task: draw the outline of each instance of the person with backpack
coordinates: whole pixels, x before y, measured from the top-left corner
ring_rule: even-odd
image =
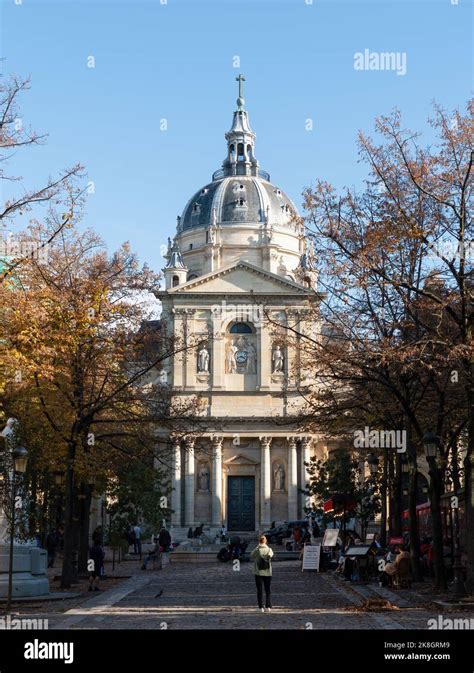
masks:
[[[259,543],[251,553],[250,557],[254,564],[253,570],[255,577],[257,592],[258,605],[261,612],[270,612],[272,607],[271,600],[271,588],[272,570],[271,559],[273,556],[273,550],[268,546],[266,537],[263,534],[259,539]],[[263,605],[263,588],[265,591],[265,608]]]

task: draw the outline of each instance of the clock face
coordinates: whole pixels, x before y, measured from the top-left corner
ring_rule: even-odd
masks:
[[[236,352],[235,358],[237,363],[240,364],[245,364],[247,361],[247,352],[245,351],[240,350]]]

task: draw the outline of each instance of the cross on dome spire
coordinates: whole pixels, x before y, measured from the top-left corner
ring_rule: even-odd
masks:
[[[240,73],[237,78],[236,76],[236,81],[238,81],[239,85],[239,93],[237,101],[237,107],[239,111],[243,111],[245,102],[245,100],[243,97],[243,82],[246,81],[244,76]]]

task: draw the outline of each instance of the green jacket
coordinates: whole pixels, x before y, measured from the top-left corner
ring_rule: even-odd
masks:
[[[273,557],[273,550],[265,544],[260,544],[251,552],[250,559],[254,561],[253,567],[253,571],[255,575],[264,576],[272,576],[272,566],[270,560],[270,568],[262,570],[258,568],[258,560],[262,557],[269,560]]]

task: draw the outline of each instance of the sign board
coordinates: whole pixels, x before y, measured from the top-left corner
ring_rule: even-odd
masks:
[[[324,536],[323,543],[322,547],[334,547],[337,545],[337,541],[339,534],[339,529],[326,529]]]
[[[344,556],[354,557],[359,556],[366,556],[369,551],[371,547],[371,545],[354,545],[356,546],[352,546],[348,547],[348,548],[344,554]]]
[[[389,544],[392,545],[402,545],[404,544],[404,540],[403,537],[390,537],[389,540]]]
[[[309,545],[304,546],[303,556],[302,571],[307,570],[314,570],[319,571],[320,560],[321,550],[321,545],[317,545],[313,546]]]
[[[366,538],[366,542],[372,542],[374,540],[375,534],[376,533],[367,533]]]

